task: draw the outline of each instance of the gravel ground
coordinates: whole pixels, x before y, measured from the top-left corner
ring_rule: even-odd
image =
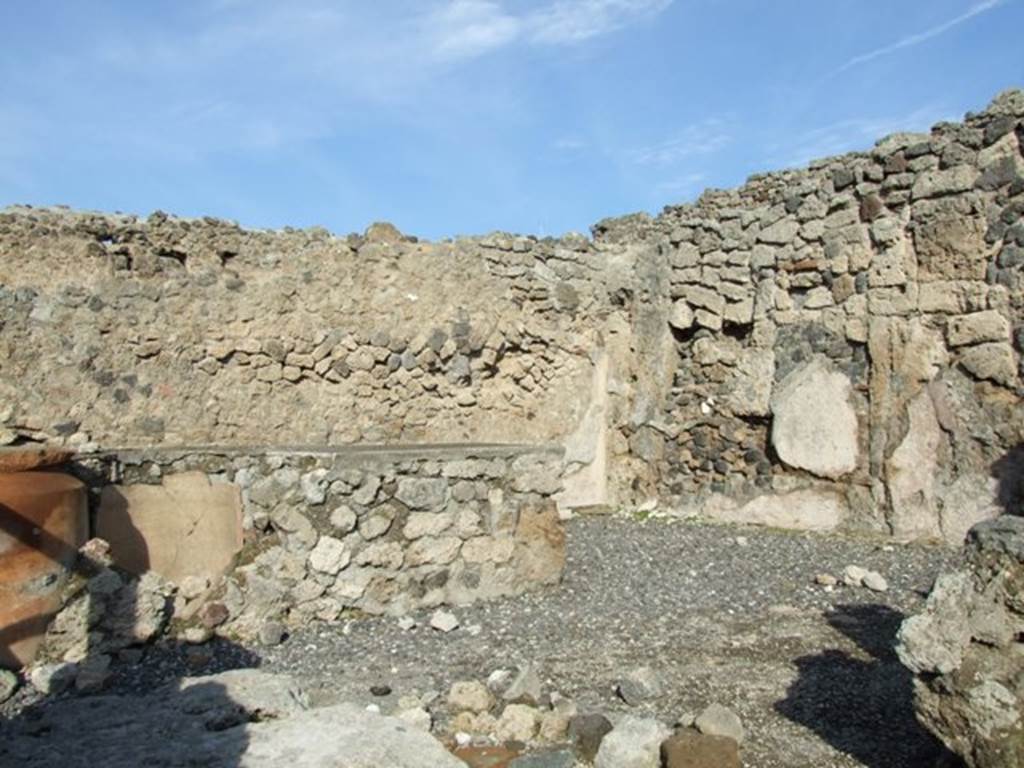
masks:
[[[341,701],[375,702],[388,712],[401,696],[445,692],[454,680],[485,677],[494,670],[532,662],[537,666],[548,689],[574,698],[582,711],[649,714],[670,723],[715,701],[733,708],[742,717],[747,733],[742,755],[748,768],[933,766],[941,750],[913,719],[910,678],[893,654],[894,635],[903,617],[918,610],[938,571],[957,562],[957,553],[944,548],[890,545],[878,540],[729,527],[664,520],[638,521],[608,516],[578,518],[568,523],[568,563],[560,588],[454,610],[462,626],[447,635],[428,628],[429,613],[414,615],[420,626],[406,631],[391,617],[361,619],[299,630],[279,647],[254,651],[227,643],[217,643],[211,660],[201,670],[190,667],[183,649],[152,649],[142,664],[118,667],[113,692],[148,690],[173,677],[252,665],[294,675],[320,705]],[[663,694],[631,708],[615,696],[615,681],[639,665],[653,668],[663,683]],[[887,593],[844,587],[828,591],[813,582],[819,572],[839,576],[850,563],[879,571],[889,582]],[[387,697],[372,697],[369,687],[383,683],[393,690]],[[25,691],[8,708],[32,703]]]

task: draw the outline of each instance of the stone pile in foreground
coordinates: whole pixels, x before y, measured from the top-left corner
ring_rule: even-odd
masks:
[[[900,630],[899,656],[915,674],[916,709],[919,720],[964,758],[970,768],[1012,768],[1024,764],[1024,559],[1024,517],[1006,516],[977,525],[968,535],[965,567],[939,577],[922,613],[907,620]]]

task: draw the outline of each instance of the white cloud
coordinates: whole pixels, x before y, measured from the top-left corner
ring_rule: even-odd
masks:
[[[434,36],[433,51],[442,58],[469,58],[481,55],[512,42],[519,36],[522,26],[520,19],[505,12],[500,3],[489,0],[452,0],[428,15],[425,26],[426,34]]]
[[[667,140],[650,145],[632,149],[627,152],[627,158],[634,163],[642,165],[671,166],[689,158],[713,154],[726,146],[733,140],[727,128],[725,121],[719,118],[710,118],[700,122],[687,126]]]
[[[533,42],[555,44],[574,43],[614,31],[639,18],[654,15],[668,8],[674,0],[560,0],[530,14],[525,20],[527,26],[531,31],[530,36]]]
[[[485,54],[515,42],[523,42],[535,45],[570,45],[613,32],[639,19],[660,13],[671,5],[674,0],[556,0],[516,14],[507,9],[508,3],[491,0],[447,0],[427,14],[424,29],[434,39],[433,52],[442,58],[467,58]]]
[[[872,60],[921,43],[938,36],[957,26],[964,23],[977,16],[992,10],[1003,4],[1006,0],[983,0],[972,6],[965,12],[942,23],[920,32],[908,35],[891,44],[877,48],[850,58],[830,74],[837,74]]]

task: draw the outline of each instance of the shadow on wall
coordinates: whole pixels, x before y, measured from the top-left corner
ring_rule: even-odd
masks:
[[[994,462],[991,468],[991,474],[998,482],[997,499],[1005,514],[1024,515],[1024,442],[1009,451],[1001,458]]]
[[[142,765],[185,766],[205,765],[227,768],[238,766],[249,742],[244,725],[259,717],[230,696],[227,687],[214,679],[190,683],[186,677],[260,665],[258,655],[225,640],[216,639],[200,646],[168,641],[157,645],[109,640],[110,632],[130,637],[130,620],[144,612],[140,602],[137,577],[101,565],[6,505],[0,505],[0,536],[63,563],[84,583],[88,601],[84,619],[90,628],[86,648],[76,647],[74,665],[56,661],[50,666],[52,690],[35,701],[27,683],[6,706],[11,717],[0,716],[0,765],[42,768],[60,764],[74,768],[135,768]],[[12,646],[42,631],[50,617],[45,615],[0,626],[0,656],[10,657]],[[136,531],[128,535],[146,552],[141,535]],[[117,591],[106,594],[106,602],[96,600],[114,583]]]
[[[884,605],[839,605],[827,617],[830,624],[853,641],[864,654],[832,649],[795,659],[798,677],[788,689],[786,698],[775,704],[775,710],[791,721],[807,727],[837,750],[852,756],[870,768],[888,768],[892,766],[953,767],[963,763],[917,722],[914,714],[912,675],[899,661],[894,651],[896,634],[904,618],[903,614]],[[880,753],[876,746],[879,732],[888,733],[887,743],[899,743],[900,754]]]

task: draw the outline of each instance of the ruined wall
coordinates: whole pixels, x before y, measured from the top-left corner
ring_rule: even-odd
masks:
[[[2,440],[69,438],[72,443],[111,446],[158,444],[327,444],[392,441],[549,441],[572,429],[588,405],[596,340],[610,300],[600,273],[625,247],[597,248],[583,238],[552,241],[502,236],[433,244],[414,242],[385,224],[371,227],[366,236],[334,237],[323,231],[252,232],[215,220],[186,221],[155,214],[145,220],[52,210],[12,209],[0,215],[0,303],[3,321],[0,382]]]
[[[394,614],[515,594],[560,581],[565,559],[563,527],[551,495],[561,487],[561,451],[524,446],[450,445],[397,448],[347,447],[336,449],[191,448],[143,450],[98,455],[78,462],[73,469],[95,492],[93,534],[109,544],[109,557],[123,575],[105,569],[77,582],[44,641],[43,657],[79,661],[91,654],[112,652],[133,639],[125,631],[139,632],[138,621],[125,621],[124,612],[149,613],[145,633],[168,630],[193,643],[216,633],[253,640],[275,626],[335,620],[352,611]]]
[[[1024,437],[1020,365],[1024,311],[1021,283],[1024,264],[1024,94],[1008,91],[982,113],[924,134],[890,136],[870,151],[814,162],[808,169],[757,176],[735,191],[707,191],[696,204],[599,222],[593,236],[542,240],[501,234],[436,243],[417,242],[382,224],[344,239],[319,230],[254,233],[214,220],[186,221],[155,214],[146,220],[54,210],[11,209],[0,215],[0,441],[61,440],[77,445],[349,443],[405,440],[559,443],[565,447],[565,505],[650,503],[729,519],[817,529],[847,527],[959,541],[972,522],[997,512],[1020,493],[1009,468]]]
[[[736,190],[706,192],[696,204],[670,208],[655,219],[632,217],[598,224],[599,241],[648,243],[662,255],[657,265],[670,291],[661,326],[673,342],[672,385],[662,401],[647,403],[643,421],[629,429],[630,454],[643,461],[636,474],[654,493],[726,519],[825,529],[841,525],[873,528],[904,537],[940,537],[959,543],[972,523],[1002,510],[1020,492],[1014,450],[1024,439],[1020,358],[1024,335],[1024,156],[1022,152],[1024,93],[1005,93],[985,112],[958,124],[938,124],[931,133],[887,136],[872,151],[817,161],[807,169],[757,176]]]

